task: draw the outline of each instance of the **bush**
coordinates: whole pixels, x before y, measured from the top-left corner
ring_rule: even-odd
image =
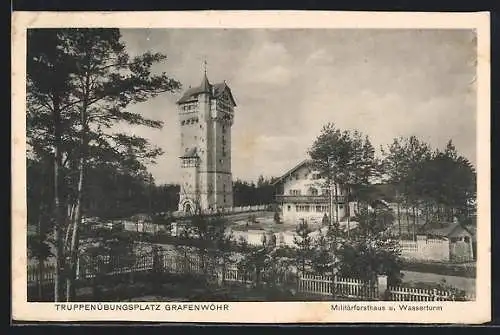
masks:
[[[280,218],[280,215],[278,211],[277,210],[274,214],[274,222],[277,224],[281,224],[282,222]]]

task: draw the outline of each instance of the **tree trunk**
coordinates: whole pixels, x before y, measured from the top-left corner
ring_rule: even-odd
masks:
[[[44,270],[45,272],[44,266],[44,262],[45,260],[41,257],[39,257],[38,260],[38,274],[39,272],[38,279],[39,279],[38,286],[38,298],[40,302],[43,301],[43,293],[44,279],[43,281],[44,275]]]
[[[339,212],[338,195],[338,188],[336,183],[335,182],[334,189],[334,193],[335,211],[335,222],[338,223],[339,221]]]
[[[76,278],[76,264],[78,259],[79,243],[79,228],[82,217],[82,207],[84,179],[86,166],[87,142],[88,125],[87,122],[88,95],[89,89],[89,78],[87,75],[85,86],[83,92],[85,97],[80,112],[81,129],[80,138],[80,146],[78,170],[79,176],[77,190],[77,198],[74,213],[73,228],[71,237],[70,254],[70,263],[68,269],[68,277],[66,283],[66,297],[68,302],[73,301],[75,297],[75,291],[74,282]]]
[[[38,297],[39,301],[43,301],[43,288],[44,263],[45,259],[41,256],[43,255],[38,255],[38,267],[37,265],[38,271]],[[40,241],[42,241],[42,237],[44,233],[42,227],[42,202],[40,202],[37,225],[38,234]]]
[[[350,233],[350,200],[349,198],[350,194],[350,190],[349,188],[346,196],[347,197],[344,202],[346,209],[345,211],[347,220],[347,236],[349,239]]]
[[[60,146],[61,148],[61,118],[58,99],[55,99],[54,104],[54,175],[54,200],[55,214],[54,237],[54,256],[56,260],[56,267],[54,277],[54,301],[59,303],[62,299],[62,286],[64,263],[63,247],[61,237],[61,230],[64,224],[64,205],[61,200],[63,183],[61,167],[62,157]]]
[[[83,156],[80,160],[78,189],[77,187],[78,196],[73,219],[70,249],[70,262],[68,268],[68,276],[66,280],[66,296],[67,302],[73,301],[75,297],[75,291],[74,282],[76,279],[76,264],[78,259],[79,241],[79,225],[81,221],[82,215],[81,211],[83,191],[84,175],[84,161]]]
[[[407,222],[406,221],[407,227],[407,231],[410,236],[411,232],[411,228],[410,219],[409,206],[407,206],[405,205],[406,214],[406,218]]]
[[[416,238],[416,231],[417,217],[416,206],[413,206],[413,237],[415,241]]]
[[[400,192],[396,191],[396,196],[397,212],[398,230],[399,234],[399,238],[401,238],[402,231],[401,226],[401,219],[400,206],[399,193]]]
[[[68,226],[66,230],[64,242],[63,246],[66,248],[67,248],[71,245],[69,243],[70,241],[70,237],[72,232],[74,228],[75,209],[75,205],[71,205],[71,209],[69,211],[69,222]]]
[[[425,223],[426,225],[429,221],[429,214],[430,208],[429,210],[429,205],[427,202],[425,205]]]

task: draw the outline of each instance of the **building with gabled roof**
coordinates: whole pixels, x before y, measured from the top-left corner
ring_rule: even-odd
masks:
[[[312,223],[320,223],[326,214],[328,218],[332,217],[334,221],[340,222],[345,220],[349,212],[351,216],[357,210],[355,202],[348,203],[347,190],[339,185],[337,185],[337,194],[336,198],[332,188],[332,192],[330,192],[330,187],[326,184],[326,180],[313,168],[311,159],[306,159],[287,171],[277,179],[273,183],[276,188],[276,200],[281,209],[281,215],[284,222],[287,223],[295,224],[302,220],[305,220]]]

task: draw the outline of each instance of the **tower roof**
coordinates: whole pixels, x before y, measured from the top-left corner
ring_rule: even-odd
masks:
[[[233,104],[236,106],[235,100],[229,87],[225,82],[213,84],[210,83],[205,72],[200,86],[196,87],[190,88],[184,92],[184,93],[181,97],[177,102],[177,104],[181,104],[197,100],[197,95],[205,93],[213,96],[211,97],[217,98],[223,94],[228,91]]]
[[[206,72],[205,72],[203,77],[202,82],[200,86],[200,93],[210,93],[211,91],[211,85],[207,77]]]
[[[199,158],[199,157],[196,146],[187,150],[180,158]]]

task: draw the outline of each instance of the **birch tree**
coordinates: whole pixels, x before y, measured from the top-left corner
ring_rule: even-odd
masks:
[[[343,132],[331,122],[323,127],[321,133],[314,142],[308,153],[313,161],[313,165],[325,179],[325,187],[331,188],[333,186],[335,209],[335,221],[339,220],[339,206],[338,202],[339,194],[339,188],[346,185],[349,169],[351,146],[348,132]]]

